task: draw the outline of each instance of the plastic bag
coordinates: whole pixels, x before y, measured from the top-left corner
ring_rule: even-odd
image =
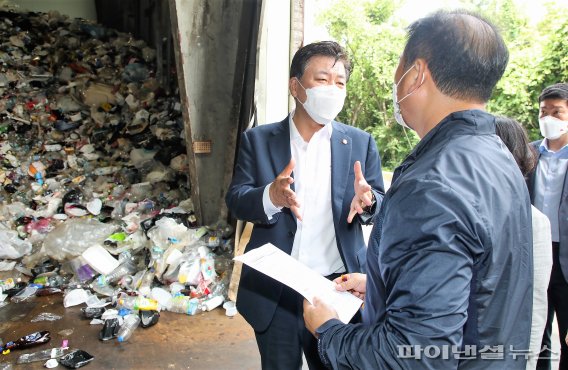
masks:
[[[0,258],[5,259],[17,259],[21,257],[30,253],[32,249],[31,243],[25,240],[21,240],[18,236],[18,232],[8,229],[4,227],[0,226]]]
[[[95,219],[70,219],[57,227],[47,235],[43,242],[42,251],[52,258],[61,261],[81,255],[86,249],[95,244],[102,244],[107,237],[117,228],[115,225],[102,223]]]

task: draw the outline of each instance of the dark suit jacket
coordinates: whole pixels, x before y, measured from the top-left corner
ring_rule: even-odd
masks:
[[[560,200],[560,204],[558,213],[559,227],[559,240],[560,244],[559,251],[559,259],[562,272],[566,281],[568,282],[568,177],[565,173],[563,189]],[[536,168],[529,177],[528,181],[528,185],[532,203],[534,204]],[[531,144],[535,149],[540,161],[540,154],[539,147],[542,141],[542,140],[531,143]]]
[[[255,223],[246,252],[270,242],[290,255],[297,226],[295,217],[289,208],[284,208],[269,221],[264,211],[262,200],[264,188],[276,178],[289,162],[291,158],[289,117],[280,122],[264,125],[245,131],[242,135],[234,176],[226,197],[226,202],[233,215],[239,219]],[[359,216],[350,225],[347,222],[350,205],[354,195],[354,162],[360,160],[365,178],[372,188],[379,208],[384,192],[380,160],[375,143],[371,135],[355,128],[333,121],[333,132],[331,138],[331,172],[332,212],[337,243],[344,265],[349,272],[362,272],[365,264],[366,249]],[[278,303],[282,288],[282,284],[244,265],[242,270],[237,297],[237,309],[256,331],[264,331],[268,326],[273,316]]]

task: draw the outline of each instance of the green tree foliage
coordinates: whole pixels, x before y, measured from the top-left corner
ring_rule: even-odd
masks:
[[[342,121],[370,132],[376,140],[385,169],[392,169],[402,162],[419,140],[413,131],[404,129],[395,122],[393,116],[392,88],[394,72],[403,49],[407,24],[397,16],[398,0],[334,0],[332,5],[321,13],[318,19],[328,30],[331,36],[346,47],[353,61],[353,70],[348,86],[348,94],[345,106],[338,119]],[[538,138],[538,96],[543,88],[555,82],[568,82],[568,6],[561,1],[553,1],[543,5],[548,11],[540,24],[531,23],[527,13],[513,0],[470,0],[460,2],[458,6],[482,13],[499,26],[510,51],[510,61],[504,76],[498,84],[488,105],[488,110],[494,113],[512,117],[524,124],[533,140]]]
[[[348,95],[345,106],[338,119],[342,121],[370,132],[377,142],[384,167],[393,169],[406,156],[418,140],[414,132],[404,129],[395,122],[393,116],[392,91],[393,77],[404,43],[405,33],[404,24],[394,19],[393,14],[396,8],[394,0],[367,0],[361,1],[339,0],[329,9],[320,15],[320,19],[326,26],[331,36],[344,45],[349,53],[352,60],[353,69],[348,86]]]

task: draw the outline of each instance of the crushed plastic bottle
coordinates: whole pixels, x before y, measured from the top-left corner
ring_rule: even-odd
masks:
[[[34,297],[36,293],[39,288],[38,286],[31,286],[31,285],[26,287],[19,292],[11,298],[11,301],[15,303],[19,303],[30,299]]]
[[[35,332],[22,337],[14,341],[8,342],[1,347],[2,354],[7,354],[12,350],[28,348],[30,347],[48,342],[51,339],[49,331],[38,331],[40,332]]]
[[[107,275],[100,275],[97,279],[97,283],[102,286],[110,283],[114,283],[124,276],[133,273],[136,269],[133,263],[129,260],[117,267]]]
[[[189,315],[195,315],[203,311],[203,307],[197,298],[191,298],[187,296],[181,295],[176,295],[171,301],[169,311],[177,313],[183,313]]]
[[[128,340],[132,335],[135,330],[139,325],[141,320],[138,315],[131,314],[125,317],[124,322],[121,326],[118,333],[118,338],[117,338],[119,342],[124,342]]]
[[[159,305],[157,301],[152,299],[147,298],[140,296],[133,296],[135,297],[123,295],[118,300],[118,305],[123,308],[126,308],[132,310],[159,310]]]
[[[138,290],[142,295],[147,296],[150,294],[153,280],[154,280],[155,272],[153,268],[152,268],[148,270],[147,270],[141,280],[140,285],[138,288]]]
[[[222,305],[224,301],[224,297],[222,295],[218,295],[210,298],[202,302],[203,307],[206,311],[210,311],[217,307],[221,306]]]
[[[64,355],[69,347],[60,347],[58,348],[54,348],[43,350],[38,352],[23,354],[19,356],[17,360],[17,364],[31,363],[32,362],[47,360],[54,358],[58,358]]]

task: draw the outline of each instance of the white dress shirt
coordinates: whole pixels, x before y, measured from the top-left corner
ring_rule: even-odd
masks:
[[[295,167],[293,171],[294,187],[297,199],[300,204],[299,210],[303,221],[297,220],[297,226],[291,255],[307,266],[325,276],[335,273],[345,272],[345,268],[341,259],[337,245],[333,220],[331,197],[331,146],[332,125],[328,124],[314,134],[309,142],[304,141],[293,122],[293,111],[289,118],[291,153],[292,157],[295,161]],[[269,219],[282,209],[274,206],[270,200],[268,189],[270,184],[264,188],[263,201],[264,209]]]

